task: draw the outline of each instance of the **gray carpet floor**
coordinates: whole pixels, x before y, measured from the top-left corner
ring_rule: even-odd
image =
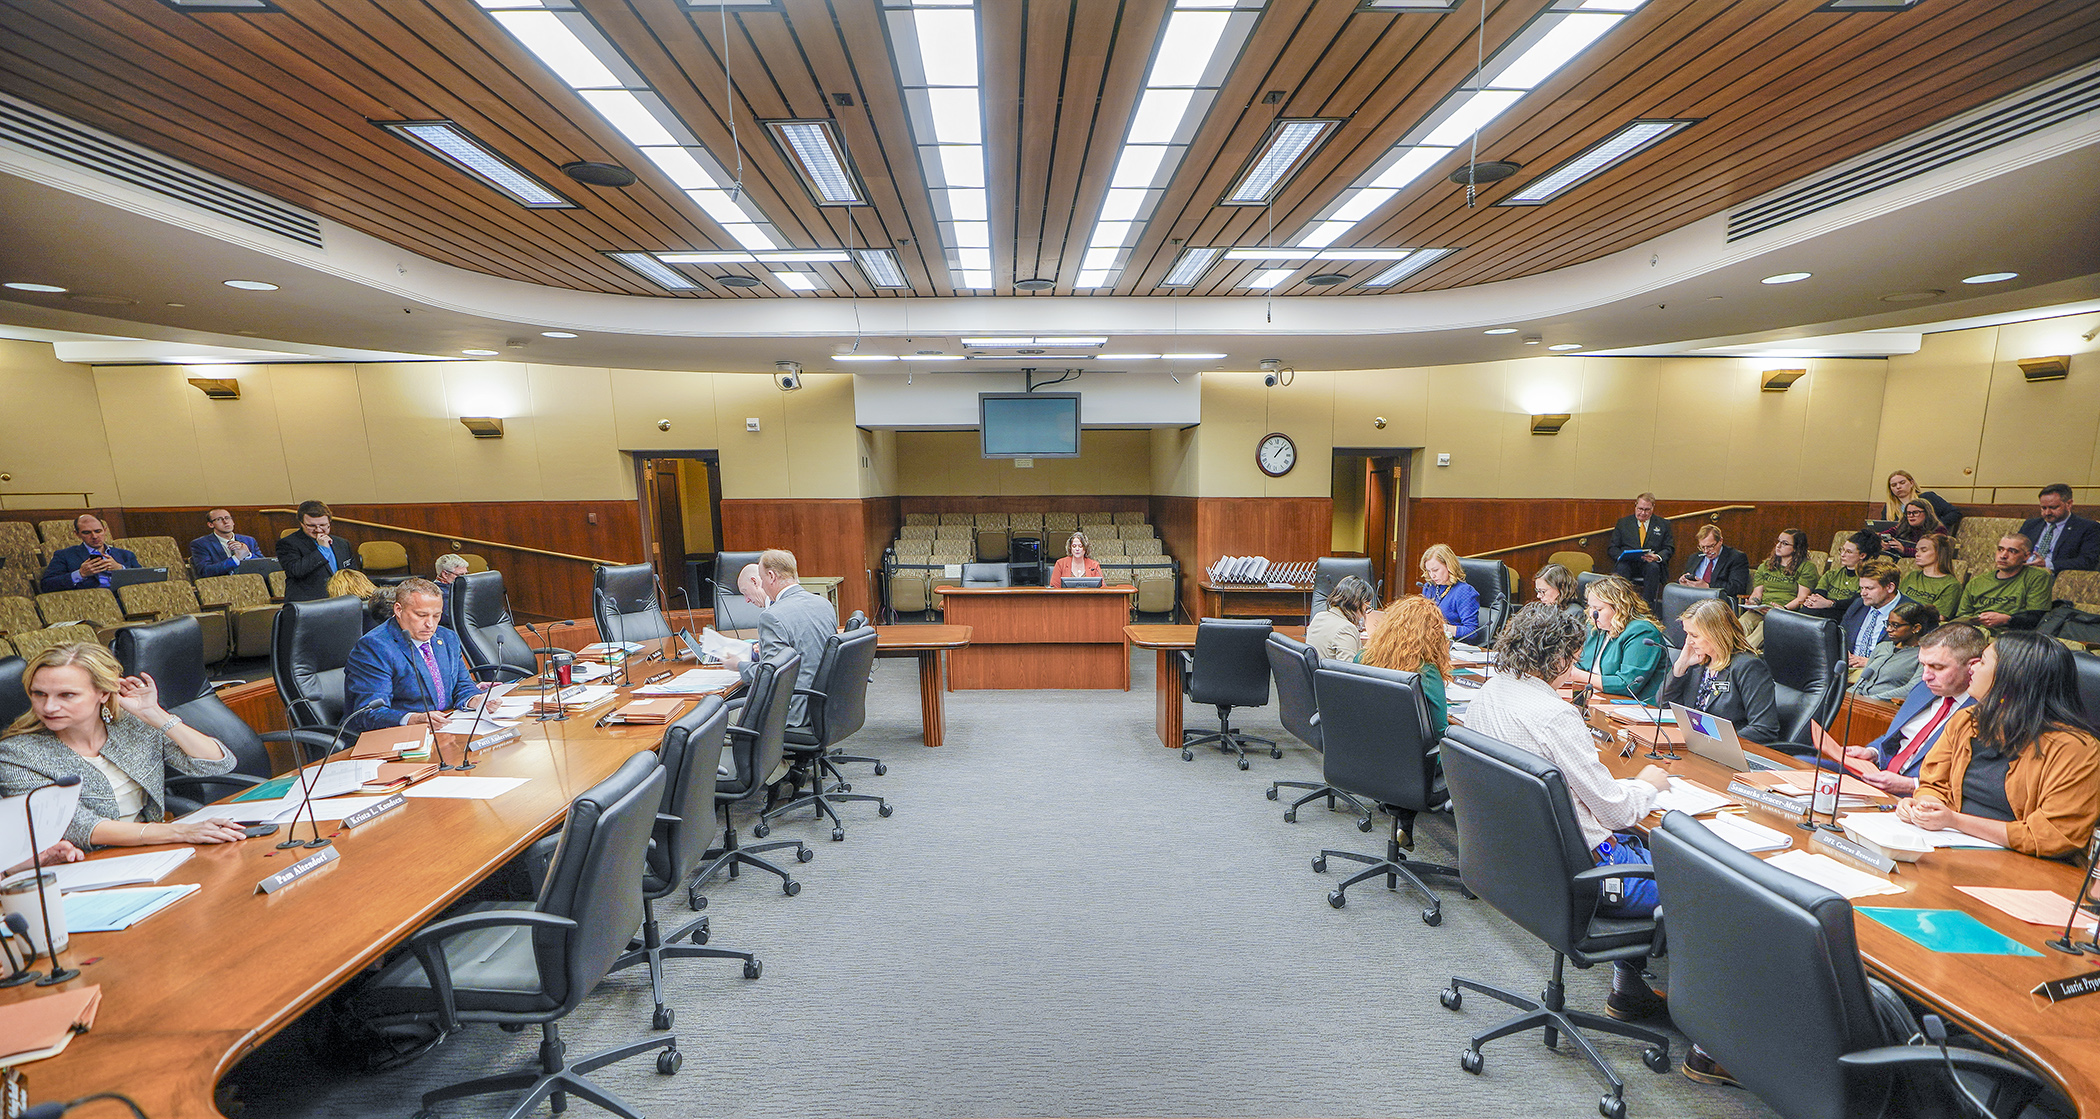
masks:
[[[1316,780],[1319,757],[1284,734],[1270,710],[1245,713],[1244,729],[1286,743],[1281,761],[1259,753],[1247,773],[1213,750],[1186,762],[1154,739],[1151,654],[1135,653],[1131,692],[951,692],[947,746],[920,746],[913,663],[879,661],[867,725],[850,747],[887,759],[884,778],[855,766],[854,789],[889,796],[896,815],[880,820],[870,804],[848,807],[846,842],[804,818],[782,823],[770,838],[807,838],[816,859],[791,868],[805,888],[791,899],[763,872],[709,885],[713,945],[759,952],[765,974],[748,982],[733,961],[675,961],[669,976],[684,1071],[661,1078],[647,1056],[600,1072],[599,1079],[650,1116],[1593,1116],[1604,1084],[1566,1044],[1547,1051],[1534,1033],[1489,1044],[1483,1076],[1458,1070],[1467,1035],[1505,1018],[1507,1008],[1474,995],[1454,1014],[1435,997],[1454,973],[1530,993],[1542,987],[1551,954],[1492,910],[1432,881],[1444,900],[1442,927],[1425,927],[1416,898],[1367,881],[1336,911],[1325,898],[1340,874],[1314,874],[1309,860],[1322,847],[1378,853],[1386,826],[1363,835],[1350,817],[1310,805],[1292,825],[1263,793],[1272,779]],[[382,1075],[325,1073],[305,1058],[301,1030],[288,1031],[234,1072],[247,1116],[409,1115],[423,1089],[530,1064],[538,1036],[471,1027],[413,1065]],[[1626,1079],[1632,1116],[1769,1116],[1754,1097],[1644,1070],[1634,1044],[1598,1042]],[[645,971],[616,974],[565,1027],[572,1056],[647,1034],[651,1005]],[[1418,825],[1418,858],[1453,862],[1448,816]],[[1570,973],[1570,1004],[1601,1010],[1609,969]],[[502,1115],[510,1101],[490,1098],[440,1105],[445,1117]],[[1191,727],[1215,721],[1210,709],[1190,706]],[[662,916],[681,922],[690,912],[673,898]]]

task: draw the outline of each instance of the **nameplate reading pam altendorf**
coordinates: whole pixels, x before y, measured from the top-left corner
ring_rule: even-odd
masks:
[[[303,857],[286,869],[263,879],[258,883],[257,891],[265,894],[272,893],[338,859],[339,851],[331,845]]]

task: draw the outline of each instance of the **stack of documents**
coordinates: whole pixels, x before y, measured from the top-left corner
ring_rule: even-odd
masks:
[[[621,650],[629,654],[639,652],[646,647],[640,643],[628,641],[620,643],[600,642],[587,645],[580,651],[587,655],[605,655],[617,650]]]
[[[57,1055],[77,1033],[86,1032],[94,1022],[100,999],[100,985],[88,986],[0,1005],[0,1066],[12,1066]]]
[[[1958,890],[1976,898],[2023,922],[2060,929],[2073,917],[2072,900],[2048,890],[2020,889],[1972,886],[1957,886]],[[2080,909],[2074,928],[2092,933],[2100,921],[2089,909]]]
[[[1716,836],[1744,851],[1754,853],[1783,850],[1793,845],[1794,838],[1782,832],[1763,826],[1741,816],[1731,815],[1719,815],[1703,822]]]
[[[609,724],[634,725],[664,725],[674,718],[686,701],[677,697],[636,699],[608,714],[603,721]]]
[[[702,695],[721,691],[738,683],[741,677],[734,669],[688,669],[669,681],[637,688],[635,694],[641,696],[687,696]]]
[[[1768,864],[1825,887],[1850,900],[1868,896],[1903,893],[1902,888],[1881,878],[1849,867],[1825,855],[1802,850],[1789,850],[1768,859]]]
[[[2004,849],[1999,844],[1952,829],[1927,831],[1897,817],[1892,813],[1867,812],[1846,814],[1838,820],[1848,833],[1859,835],[1881,846],[1915,850],[1934,848],[1963,848]]]
[[[616,695],[617,687],[607,685],[578,685],[561,691],[558,696],[559,706],[572,711],[586,709],[608,701]],[[538,703],[539,707],[552,709],[556,697],[550,696],[547,702]]]
[[[1669,780],[1670,789],[1658,794],[1655,800],[1655,810],[1660,811],[1679,811],[1694,815],[1714,812],[1721,808],[1736,804],[1735,800],[1680,777],[1672,776]]]
[[[112,887],[142,886],[156,883],[187,861],[194,853],[194,847],[184,846],[168,850],[96,859],[45,868],[56,875],[61,892],[94,890]]]
[[[199,884],[112,889],[77,894],[68,898],[64,907],[67,931],[71,934],[124,930],[202,888]]]

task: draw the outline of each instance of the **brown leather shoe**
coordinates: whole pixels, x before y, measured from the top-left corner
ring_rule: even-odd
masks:
[[[1695,1045],[1684,1059],[1680,1069],[1686,1077],[1703,1084],[1740,1088],[1741,1084],[1728,1073],[1726,1069]]]
[[[1667,1012],[1666,1000],[1649,987],[1638,966],[1622,961],[1614,966],[1612,990],[1607,999],[1606,1012],[1613,1019],[1631,1022],[1645,1020]]]

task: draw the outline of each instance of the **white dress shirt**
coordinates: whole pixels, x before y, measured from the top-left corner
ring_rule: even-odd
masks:
[[[1577,709],[1541,679],[1509,673],[1496,673],[1480,689],[1463,714],[1465,727],[1544,757],[1562,772],[1588,846],[1593,850],[1617,830],[1626,830],[1653,810],[1656,789],[1637,779],[1614,779],[1597,755],[1597,745]]]

